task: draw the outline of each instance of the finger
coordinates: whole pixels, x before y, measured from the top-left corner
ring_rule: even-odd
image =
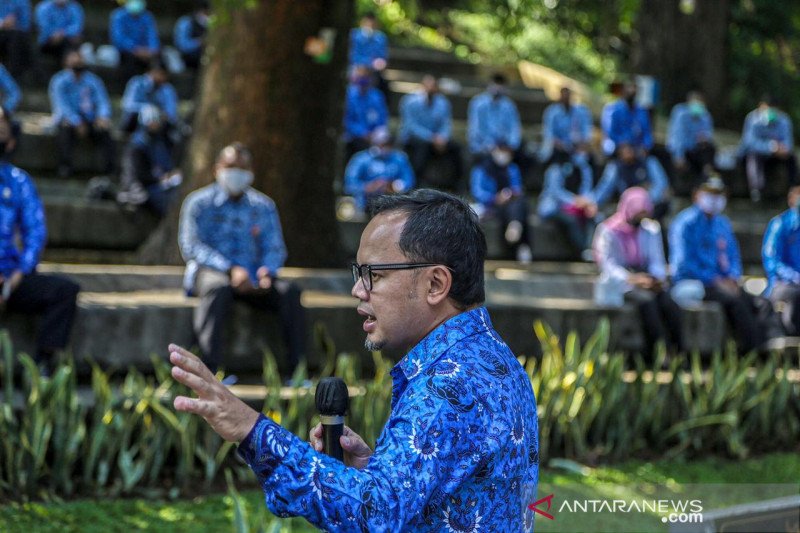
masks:
[[[208,394],[210,391],[210,383],[197,375],[190,373],[178,367],[172,367],[171,372],[174,379],[192,389],[197,395],[201,397]]]
[[[354,436],[348,437],[344,435],[340,437],[340,443],[343,449],[352,454],[360,456],[369,455],[371,451],[364,441],[360,437]]]
[[[213,415],[214,412],[213,403],[203,400],[191,398],[184,396],[177,396],[173,402],[176,410],[184,412],[188,412],[194,414],[207,418]]]
[[[179,346],[175,345],[170,345],[170,362],[186,371],[194,374],[208,381],[216,379],[209,369],[202,362],[198,357]]]

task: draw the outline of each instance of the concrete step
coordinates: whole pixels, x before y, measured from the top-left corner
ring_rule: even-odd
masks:
[[[151,367],[151,357],[166,358],[166,346],[172,342],[192,347],[192,312],[199,300],[185,297],[181,291],[162,290],[121,293],[80,293],[79,312],[72,336],[71,351],[80,360],[92,360],[106,368],[125,369],[132,366],[146,370]],[[518,355],[535,355],[541,351],[533,332],[534,320],[544,320],[560,336],[576,330],[584,341],[595,329],[600,318],[606,315],[612,322],[612,347],[619,350],[638,350],[642,343],[638,316],[633,308],[603,309],[584,299],[556,298],[537,298],[515,295],[490,293],[487,303],[496,329]],[[271,349],[279,358],[283,350],[278,326],[274,316],[237,303],[230,319],[225,366],[230,372],[260,374],[263,350]],[[368,361],[363,345],[362,318],[355,312],[356,300],[350,296],[305,290],[302,299],[309,325],[323,324],[338,352],[359,353]],[[723,316],[716,304],[685,312],[685,331],[689,345],[702,351],[711,351],[722,346],[725,330]],[[10,330],[16,349],[30,353],[33,347],[34,322],[27,317],[16,315],[1,315],[0,326]],[[309,366],[316,371],[324,364],[324,355],[312,340],[314,327],[309,327]]]

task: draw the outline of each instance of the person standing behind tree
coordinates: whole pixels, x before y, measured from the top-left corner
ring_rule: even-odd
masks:
[[[765,294],[781,312],[785,329],[791,335],[800,337],[800,186],[795,186],[790,189],[788,196],[789,209],[771,220],[764,235],[762,254],[764,268],[769,282]]]

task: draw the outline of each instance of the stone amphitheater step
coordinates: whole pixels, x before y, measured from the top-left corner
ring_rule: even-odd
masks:
[[[124,370],[132,366],[147,370],[151,367],[151,357],[166,358],[166,346],[171,342],[192,346],[192,311],[199,301],[187,297],[179,290],[85,293],[80,294],[79,312],[72,335],[71,350],[81,361],[91,360],[104,367]],[[612,346],[619,350],[639,350],[642,340],[637,314],[633,308],[611,309],[598,308],[590,300],[563,298],[536,298],[505,293],[497,294],[489,293],[487,301],[495,327],[517,354],[536,355],[540,349],[533,332],[534,320],[543,320],[560,336],[575,330],[584,341],[595,329],[601,317],[608,316],[612,325]],[[230,372],[260,374],[262,354],[270,348],[282,361],[279,329],[274,316],[236,304],[228,325],[229,330],[225,366]],[[355,310],[355,301],[351,296],[315,291],[304,291],[302,300],[307,312],[309,326],[322,324],[338,352],[360,353],[368,360],[363,348],[362,320]],[[700,309],[688,311],[685,315],[685,331],[688,344],[704,353],[721,347],[725,333],[722,313],[716,305],[705,305]],[[2,315],[0,325],[10,331],[16,348],[29,353],[33,346],[34,322],[20,315]],[[309,366],[316,371],[323,365],[325,356],[313,338],[316,327],[309,327]]]

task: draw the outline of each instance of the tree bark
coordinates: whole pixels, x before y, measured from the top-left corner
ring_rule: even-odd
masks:
[[[630,68],[632,72],[655,76],[661,84],[661,102],[667,112],[675,104],[684,100],[687,92],[693,89],[700,89],[705,95],[708,108],[714,117],[722,120],[727,114],[728,91],[727,74],[729,48],[727,42],[728,26],[730,18],[730,0],[694,0],[694,12],[684,13],[681,9],[681,0],[649,0],[641,2],[636,21],[637,38],[633,45]]]
[[[255,188],[269,195],[277,204],[289,254],[288,263],[295,265],[315,267],[336,265],[340,260],[333,188],[336,155],[342,120],[349,27],[352,23],[354,11],[353,0],[259,0],[254,8],[231,8],[211,30],[197,95],[198,103],[185,167],[186,171],[181,197],[213,180],[213,164],[218,151],[230,142],[241,141],[252,149],[254,157]],[[139,257],[145,264],[181,264],[177,243],[179,201],[140,250]],[[336,30],[332,59],[328,64],[317,63],[303,51],[306,38],[317,35],[322,27]]]

